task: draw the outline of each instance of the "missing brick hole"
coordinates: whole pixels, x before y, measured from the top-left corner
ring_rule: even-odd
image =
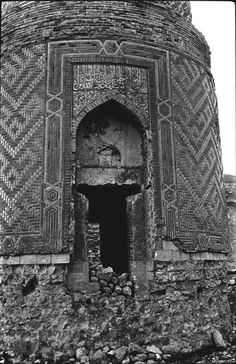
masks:
[[[22,295],[25,296],[33,292],[35,289],[38,283],[38,281],[36,277],[37,276],[32,276],[34,277],[30,277],[26,282],[23,288],[22,289]]]
[[[197,288],[197,294],[198,296],[202,293],[203,289],[204,288],[200,286],[200,287]]]
[[[213,300],[211,296],[208,301],[208,305],[210,309],[211,308],[213,303]]]
[[[161,296],[165,295],[167,290],[165,289],[154,289],[156,290],[152,290],[151,293],[152,294],[157,296]]]

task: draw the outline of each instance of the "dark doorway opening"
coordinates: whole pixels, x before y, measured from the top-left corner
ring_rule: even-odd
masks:
[[[84,184],[79,186],[78,187],[78,192],[84,194],[89,201],[89,215],[88,213],[89,222],[94,223],[99,223],[100,227],[100,254],[101,261],[104,267],[112,267],[116,273],[121,273],[128,272],[128,261],[129,251],[127,235],[126,199],[127,196],[134,195],[140,192],[140,186],[136,185],[120,185],[89,186]]]

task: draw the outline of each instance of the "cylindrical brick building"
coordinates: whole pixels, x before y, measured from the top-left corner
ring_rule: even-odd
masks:
[[[45,348],[48,340],[51,350],[74,351],[83,340],[84,349],[92,361],[97,341],[112,348],[112,342],[117,341],[117,350],[129,341],[144,345],[153,343],[168,353],[195,350],[211,343],[212,333],[216,330],[227,336],[231,330],[225,278],[225,264],[228,252],[226,208],[224,194],[216,95],[210,68],[210,52],[205,39],[191,23],[190,5],[188,1],[138,1],[21,1],[3,2],[2,23],[1,207],[0,248],[3,286],[5,327],[4,345],[26,355],[30,347]],[[44,313],[31,317],[30,312],[37,312],[40,306]],[[103,361],[109,360],[104,351]],[[130,354],[126,349],[123,359]],[[131,320],[135,311],[136,322]]]

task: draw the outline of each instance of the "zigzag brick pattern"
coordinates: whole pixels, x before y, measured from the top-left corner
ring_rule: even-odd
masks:
[[[15,233],[31,234],[40,233],[41,225],[42,164],[43,166],[44,105],[43,90],[45,79],[45,52],[43,44],[26,49],[22,48],[17,54],[12,52],[3,64],[1,74],[2,96],[1,98],[2,110],[0,129],[0,204],[1,208],[0,215],[0,230],[2,241],[7,240],[6,235],[17,234]]]
[[[175,133],[175,142],[179,211],[179,231],[193,231],[197,232],[206,231],[210,234],[222,236],[225,235],[226,224],[225,215],[225,203],[222,174],[221,155],[218,124],[217,109],[217,105],[213,80],[201,66],[197,65],[194,61],[188,60],[172,55],[171,62],[172,86],[173,108],[173,117]]]

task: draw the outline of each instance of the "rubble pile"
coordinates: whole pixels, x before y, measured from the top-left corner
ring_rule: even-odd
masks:
[[[85,341],[82,341],[73,355],[66,355],[59,351],[50,357],[50,353],[31,354],[28,358],[17,358],[13,352],[0,352],[0,363],[3,364],[81,364],[156,364],[154,363],[166,364],[170,363],[175,364],[214,364],[232,364],[236,363],[236,344],[227,344],[227,348],[223,351],[215,348],[210,348],[208,354],[207,351],[195,354],[184,355],[177,357],[163,352],[156,345],[151,345],[144,347],[131,342],[125,346],[118,347],[115,343],[106,346],[105,343],[98,342],[93,350],[90,350],[86,345]]]
[[[122,295],[130,297],[134,295],[135,286],[135,282],[131,281],[129,278],[128,273],[123,273],[121,274],[115,273],[111,267],[104,268],[101,264],[96,264],[91,267],[90,272],[90,282],[98,282],[100,286],[101,292],[106,294],[115,296],[118,295]]]

